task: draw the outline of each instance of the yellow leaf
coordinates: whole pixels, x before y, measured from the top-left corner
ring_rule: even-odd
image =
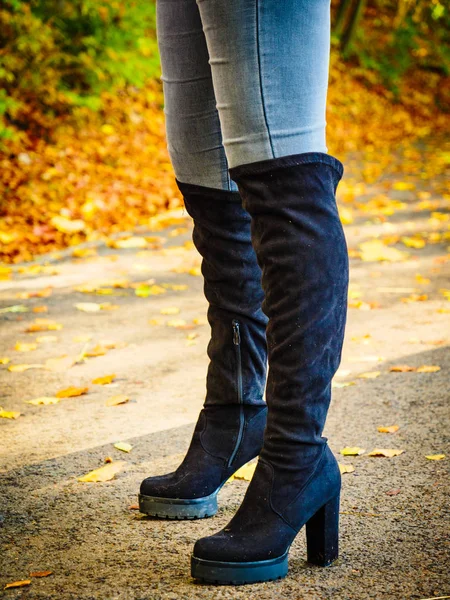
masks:
[[[356,447],[345,447],[339,451],[344,456],[357,456],[362,454],[366,451],[364,448]]]
[[[62,398],[77,397],[86,394],[88,391],[88,387],[81,388],[73,387],[69,387],[56,393],[56,397],[58,398]]]
[[[10,358],[6,357],[0,357],[0,365],[3,364],[8,364],[10,362]]]
[[[19,417],[21,413],[17,411],[7,411],[0,407],[0,417],[3,418],[12,419],[16,419]]]
[[[106,406],[114,406],[126,403],[129,401],[129,397],[126,395],[121,394],[123,395],[117,395],[113,396],[106,401]]]
[[[174,320],[170,320],[167,322],[167,326],[171,327],[175,327],[175,328],[184,326],[185,324],[186,326],[186,321],[182,319],[172,319]]]
[[[240,480],[251,481],[253,475],[256,468],[256,462],[251,464],[247,464],[243,466],[239,469],[232,475],[228,481],[236,480]]]
[[[350,464],[346,464],[338,463],[340,472],[341,474],[350,473],[355,471],[355,467],[354,466]]]
[[[416,274],[415,277],[416,281],[420,284],[422,285],[426,285],[430,284],[431,280],[428,278],[426,278],[419,274]]]
[[[397,449],[388,449],[376,448],[367,454],[370,456],[393,457],[397,456],[403,453],[404,451],[405,450]]]
[[[74,337],[73,340],[74,342],[83,343],[89,342],[92,338],[94,336],[87,334],[83,334],[85,335],[79,335]]]
[[[340,220],[343,225],[347,225],[352,224],[354,220],[353,216],[353,212],[348,208],[344,207],[340,207],[339,210],[339,214]]]
[[[347,387],[351,386],[356,385],[355,382],[337,382],[333,380],[332,383],[332,388],[338,389]]]
[[[102,356],[106,354],[107,352],[107,348],[100,344],[98,344],[93,348],[85,352],[84,351],[84,356],[89,357],[93,357]]]
[[[60,324],[50,320],[46,319],[36,319],[34,323],[30,324],[30,325],[26,330],[26,332],[35,332],[55,330],[61,330],[63,326]]]
[[[102,133],[106,134],[107,135],[111,135],[115,133],[115,129],[109,124],[103,124],[101,128]]]
[[[21,352],[28,352],[36,350],[38,346],[37,343],[23,343],[17,342],[15,345],[15,350]]]
[[[397,183],[396,181],[392,187],[393,190],[402,191],[411,190],[415,190],[416,187],[414,183],[398,181]]]
[[[135,294],[140,297],[147,297],[153,295],[158,295],[166,293],[167,290],[163,287],[155,284],[154,285],[142,284],[135,289]]]
[[[130,443],[122,442],[118,442],[114,444],[114,446],[115,448],[124,452],[129,453],[132,449],[132,445],[128,444]]]
[[[161,314],[166,315],[174,315],[179,314],[180,310],[178,307],[174,307],[172,306],[170,307],[162,308],[160,311]]]
[[[441,367],[436,365],[424,365],[417,368],[417,372],[420,373],[433,373],[437,372],[441,370]]]
[[[56,404],[60,402],[60,398],[54,397],[41,397],[34,399],[25,402],[36,406],[41,405],[52,405]]]
[[[92,471],[83,476],[78,478],[78,481],[83,482],[105,482],[114,479],[115,475],[121,471],[126,463],[123,461],[117,461],[108,464]]]
[[[412,237],[409,237],[405,236],[400,239],[405,246],[416,249],[420,249],[424,248],[426,244],[425,240]]]
[[[381,373],[382,372],[376,371],[374,372],[366,372],[359,375],[358,374],[358,378],[369,379],[374,379],[378,377]]]
[[[201,276],[201,268],[199,267],[193,267],[189,269],[188,273],[193,276]]]
[[[97,312],[101,310],[101,304],[95,303],[91,303],[85,302],[87,303],[78,303],[74,305],[78,310],[85,312]]]
[[[207,318],[203,317],[193,318],[193,323],[196,325],[207,325],[208,323],[208,322]]]
[[[37,369],[44,368],[44,365],[40,364],[17,364],[15,365],[11,365],[8,367],[8,371],[13,372],[23,372],[30,369]]]
[[[378,432],[385,433],[394,433],[399,430],[399,426],[397,425],[393,425],[391,426],[380,426],[377,428]]]
[[[128,238],[114,241],[111,245],[115,248],[121,249],[140,248],[144,248],[148,246],[146,239],[142,237],[133,236]]]
[[[444,454],[436,454],[434,455],[428,455],[424,456],[429,460],[433,460],[436,461],[445,459],[446,455]]]
[[[27,586],[31,584],[31,580],[20,580],[22,581],[17,581],[10,583],[6,584],[4,589],[8,589],[22,587]]]
[[[97,378],[93,380],[92,381],[93,384],[101,385],[105,385],[109,384],[114,380],[116,376],[115,374],[110,374],[112,375],[108,375]]]
[[[361,253],[361,259],[366,262],[379,261],[388,261],[393,262],[406,260],[407,254],[394,248],[388,247],[380,240],[374,239],[361,243],[359,246]]]
[[[84,230],[86,226],[85,222],[79,219],[75,220],[71,220],[65,217],[59,216],[54,216],[50,221],[53,226],[59,231],[63,233],[72,234],[80,232]]]

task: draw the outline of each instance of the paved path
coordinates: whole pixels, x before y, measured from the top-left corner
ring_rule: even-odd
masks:
[[[204,319],[206,307],[200,277],[176,271],[198,266],[198,256],[189,246],[191,224],[188,218],[150,235],[163,238],[161,248],[148,250],[99,248],[97,256],[73,259],[70,252],[52,264],[59,273],[14,273],[12,279],[0,282],[0,309],[21,303],[29,312],[0,314],[0,355],[12,359],[0,369],[1,407],[23,413],[17,420],[0,419],[0,585],[27,578],[31,571],[52,570],[52,576],[32,579],[30,587],[4,591],[4,598],[41,598],[85,600],[265,599],[270,600],[417,599],[450,596],[449,443],[450,304],[444,293],[449,287],[448,241],[442,235],[448,228],[438,183],[421,185],[419,191],[387,182],[366,186],[357,197],[367,206],[359,211],[350,200],[356,185],[351,172],[341,191],[343,206],[353,211],[354,222],[346,227],[351,255],[351,303],[345,348],[325,434],[337,455],[344,446],[361,446],[367,453],[356,457],[340,457],[340,462],[356,469],[343,476],[341,557],[333,567],[322,569],[306,565],[304,533],[300,533],[290,552],[290,574],[284,581],[236,588],[196,586],[189,576],[189,555],[195,539],[223,527],[237,508],[248,483],[239,480],[228,484],[221,493],[219,514],[213,519],[191,522],[166,522],[145,518],[132,509],[141,478],[174,469],[185,451],[203,398],[209,328],[204,323],[190,328],[169,327],[166,321]],[[407,248],[400,243],[392,247],[409,253],[408,259],[395,262],[364,261],[358,257],[359,243],[381,236],[411,236],[421,232],[427,241],[425,248]],[[78,355],[107,340],[119,346],[63,371],[32,369],[21,373],[8,371],[10,364],[42,364],[49,358]],[[113,295],[86,294],[73,289],[81,285],[108,287],[113,279],[139,283],[150,278],[168,286],[164,294],[139,297],[133,288],[115,289]],[[127,463],[114,480],[98,484],[81,483],[76,478],[102,465],[106,456]],[[53,394],[68,386],[90,386],[87,395],[65,399],[53,406],[33,406],[23,401]],[[24,333],[35,318],[47,318],[63,325],[60,331]],[[394,199],[406,203],[381,219],[366,210],[370,201],[390,207]],[[120,308],[92,313],[80,312],[74,305],[81,302],[110,302]],[[15,342],[27,343],[52,334],[58,340],[40,343],[34,352],[14,351]],[[394,365],[440,366],[437,372],[389,372]],[[368,457],[368,451],[381,447],[405,450],[394,458]],[[119,406],[105,407],[106,398],[125,393],[131,400]],[[117,379],[108,386],[92,385],[92,379],[114,373]],[[51,285],[53,293],[47,297],[20,298],[16,295],[44,290]],[[113,447],[120,440],[134,447],[128,455]],[[377,426],[400,425],[397,433],[379,433]],[[172,306],[181,309],[179,315],[163,316],[159,311]],[[424,456],[444,453],[447,459],[433,462]],[[32,307],[47,305],[48,313],[32,313]],[[77,336],[90,336],[88,343],[73,340]],[[189,286],[184,290],[169,289],[179,284]],[[150,319],[162,319],[162,324],[149,324]]]

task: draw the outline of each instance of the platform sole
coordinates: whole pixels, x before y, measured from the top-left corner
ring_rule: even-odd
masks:
[[[153,497],[139,494],[139,511],[147,515],[164,519],[182,520],[208,518],[214,516],[218,510],[217,497],[219,490],[206,497],[195,499],[180,499]]]
[[[288,551],[280,557],[268,560],[251,562],[234,562],[212,561],[198,558],[194,556],[191,557],[191,576],[199,582],[220,585],[242,585],[275,580],[283,578],[287,575],[288,569]]]

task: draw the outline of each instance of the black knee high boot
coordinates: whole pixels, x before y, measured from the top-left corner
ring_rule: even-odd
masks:
[[[239,193],[177,182],[185,201],[185,207],[194,220],[193,241],[202,258],[202,273],[204,277],[204,293],[209,303],[208,318],[211,328],[211,338],[208,348],[209,362],[206,399],[198,420],[186,457],[176,471],[167,475],[146,478],[142,483],[139,498],[140,511],[150,515],[176,519],[211,517],[217,510],[217,494],[221,487],[238,468],[259,454],[262,444],[267,412],[263,397],[265,382],[267,354],[265,331],[267,320],[261,308],[263,293],[261,285],[261,272],[251,243],[250,216],[243,208]]]
[[[204,581],[234,584],[276,579],[286,574],[289,547],[301,528],[306,525],[308,560],[319,565],[329,565],[338,554],[338,512],[341,481],[338,465],[322,434],[330,399],[331,381],[340,361],[347,310],[348,260],[346,244],[335,201],[335,191],[342,174],[342,164],[331,156],[320,153],[306,153],[244,165],[230,170],[231,177],[237,181],[244,205],[252,217],[252,240],[261,267],[265,299],[262,308],[269,318],[267,333],[269,372],[266,395],[268,407],[268,418],[263,447],[256,470],[241,507],[228,525],[221,532],[196,542],[192,559],[192,575]]]

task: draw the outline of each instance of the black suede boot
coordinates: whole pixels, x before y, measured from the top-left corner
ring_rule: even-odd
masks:
[[[261,285],[261,272],[251,243],[250,217],[243,207],[239,193],[177,182],[184,198],[186,210],[194,219],[193,241],[202,258],[202,273],[204,277],[204,293],[209,303],[208,318],[211,328],[211,338],[208,348],[209,361],[206,398],[185,459],[176,471],[167,475],[146,478],[141,484],[139,502],[141,512],[154,516],[176,519],[190,519],[213,516],[217,510],[217,495],[222,486],[237,469],[258,455],[262,446],[267,410],[263,397],[265,384],[267,353],[265,334],[267,319],[261,308],[263,293]]]
[[[215,535],[196,541],[192,558],[192,576],[203,581],[227,584],[249,583],[280,578],[287,574],[289,548],[300,529],[306,524],[308,561],[324,566],[329,564],[338,557],[338,519],[341,478],[337,462],[322,435],[331,395],[331,381],[340,361],[347,310],[348,260],[346,244],[335,201],[335,191],[342,174],[342,164],[331,156],[320,153],[305,153],[244,165],[230,170],[231,177],[238,183],[244,205],[252,217],[252,238],[260,266],[265,294],[263,309],[268,316],[267,338],[269,357],[269,372],[266,396],[269,412],[263,447],[256,470],[241,507],[228,525]]]

